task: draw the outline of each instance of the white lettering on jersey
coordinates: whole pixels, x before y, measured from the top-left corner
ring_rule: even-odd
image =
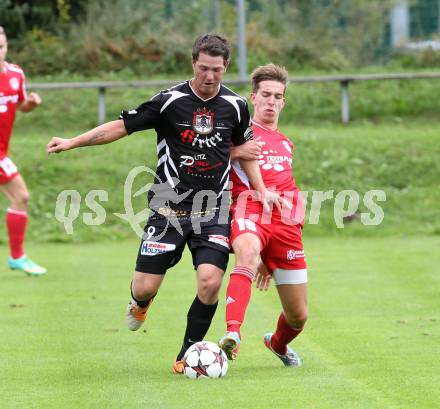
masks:
[[[209,148],[214,147],[218,144],[217,143],[222,141],[221,134],[218,132],[213,135],[214,136],[208,137],[204,137],[197,134],[192,143],[192,146],[196,146],[196,143],[199,148],[204,148],[205,146]]]
[[[292,162],[291,158],[290,158],[286,156],[268,156],[266,157],[267,163],[275,164],[280,163],[281,163],[285,161],[290,163]]]
[[[186,166],[190,166],[194,165],[195,161],[206,161],[206,154],[198,154],[193,156],[183,155],[180,156],[180,166],[178,167]]]
[[[282,171],[286,169],[292,167],[292,158],[288,156],[274,155],[278,153],[277,151],[269,150],[270,151],[265,150],[259,157],[259,164],[263,170],[268,170],[273,169],[276,171]]]

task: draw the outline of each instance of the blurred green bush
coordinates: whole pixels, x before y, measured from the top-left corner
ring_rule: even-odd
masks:
[[[189,60],[191,47],[195,38],[204,32],[217,31],[225,35],[236,49],[237,41],[237,17],[236,2],[231,0],[182,0],[178,1],[160,0],[147,2],[138,0],[92,0],[88,2],[80,0],[60,0],[56,2],[44,1],[38,6],[26,4],[14,5],[8,0],[0,0],[0,24],[4,24],[10,38],[10,59],[25,67],[29,75],[44,75],[65,72],[94,76],[103,73],[124,71],[140,77],[169,74],[182,75],[190,72]],[[247,4],[247,32],[248,68],[272,61],[285,66],[291,71],[306,70],[340,70],[351,69],[384,61],[384,42],[388,21],[387,14],[394,0],[353,0],[349,2],[333,0],[294,1],[274,0],[270,2],[249,0]],[[432,62],[436,67],[439,56],[423,56],[419,66],[425,67]],[[237,59],[233,58],[230,71],[237,72]],[[401,60],[403,66],[412,65],[408,58]]]

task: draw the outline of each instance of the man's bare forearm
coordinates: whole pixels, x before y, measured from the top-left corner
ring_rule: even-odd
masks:
[[[239,159],[240,165],[245,172],[253,188],[258,191],[261,192],[265,190],[265,185],[263,181],[257,160],[249,160]]]
[[[126,129],[122,120],[118,120],[110,122],[101,125],[72,139],[73,148],[90,146],[99,145],[110,143],[123,137],[127,135]]]
[[[97,145],[106,143],[108,136],[108,132],[107,132],[103,130],[95,130],[95,129],[90,131],[91,135],[86,138],[85,138],[80,146],[86,146]]]

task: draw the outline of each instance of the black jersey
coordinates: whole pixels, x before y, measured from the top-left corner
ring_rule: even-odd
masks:
[[[155,182],[148,194],[150,207],[154,208],[159,204],[176,209],[191,210],[194,199],[200,199],[202,190],[210,191],[211,196],[215,195],[219,203],[223,193],[229,189],[230,153],[231,144],[240,145],[253,138],[250,116],[246,100],[222,85],[214,97],[204,100],[195,94],[188,81],[161,92],[134,110],[123,111],[120,116],[128,133],[154,128],[157,134],[157,151],[158,159]],[[156,206],[152,206],[153,200]]]

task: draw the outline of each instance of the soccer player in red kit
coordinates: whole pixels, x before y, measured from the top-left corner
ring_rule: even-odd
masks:
[[[6,62],[7,46],[7,36],[0,25],[0,190],[8,199],[10,203],[6,213],[6,224],[9,237],[10,253],[8,264],[10,268],[23,271],[30,275],[40,275],[46,273],[46,269],[33,262],[24,252],[24,243],[27,221],[27,205],[29,194],[25,183],[16,166],[7,155],[9,143],[17,109],[23,112],[30,112],[41,103],[41,99],[37,93],[26,94],[24,73],[19,66]]]
[[[279,358],[288,367],[300,366],[302,362],[299,356],[287,345],[303,330],[307,317],[307,270],[301,237],[304,215],[304,205],[292,174],[293,143],[278,131],[278,118],[284,106],[288,74],[285,69],[273,64],[258,67],[252,74],[252,91],[250,99],[254,107],[253,127],[254,139],[262,144],[258,158],[261,172],[265,184],[269,189],[276,190],[290,205],[281,209],[273,208],[271,214],[266,214],[261,206],[252,195],[249,183],[238,162],[234,161],[231,172],[233,203],[231,207],[232,219],[230,240],[236,257],[236,265],[231,273],[226,295],[226,317],[227,331],[218,343],[231,360],[236,358],[241,338],[240,330],[250,298],[252,282],[257,276],[257,288],[267,289],[271,277],[274,281],[281,301],[283,310],[279,316],[275,332],[266,334],[263,339],[265,346]],[[232,158],[242,157],[239,147],[234,147]]]

